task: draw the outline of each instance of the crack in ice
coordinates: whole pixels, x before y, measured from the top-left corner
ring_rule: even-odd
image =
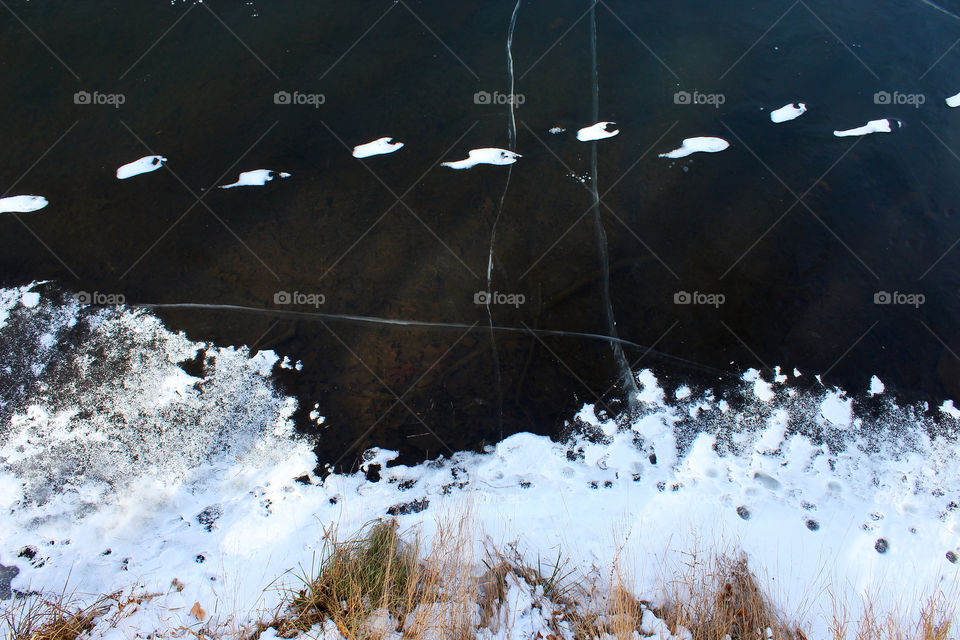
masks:
[[[595,226],[595,235],[601,263],[603,300],[608,324],[608,331],[612,339],[611,344],[615,361],[620,370],[629,409],[632,411],[635,407],[639,393],[632,371],[627,361],[617,334],[615,318],[609,290],[610,271],[607,238],[600,214],[600,197],[598,187],[597,144],[594,140],[591,144],[591,189],[593,196],[593,210]],[[592,69],[592,120],[599,123],[599,87],[597,53],[597,26],[595,9],[598,0],[591,0],[590,16],[591,24],[590,36]]]
[[[164,310],[189,309],[254,313],[288,318],[321,321],[337,321],[407,327],[416,327],[442,329],[465,329],[475,327],[476,323],[441,322],[334,313],[285,310],[226,304],[204,303],[160,303],[156,304],[144,303],[140,304],[134,303],[127,306],[148,310]],[[571,337],[602,341],[641,350],[645,353],[707,372],[720,375],[729,375],[727,371],[691,360],[659,351],[648,346],[614,336],[586,332],[493,325],[492,331],[504,333],[529,334],[545,336]]]
[[[503,405],[502,382],[498,350],[496,343],[491,305],[492,275],[495,242],[497,226],[502,213],[506,195],[509,188],[512,174],[512,164],[508,168],[506,182],[500,200],[496,217],[492,226],[489,247],[486,284],[488,295],[486,299],[486,309],[488,318],[498,400],[498,423],[501,440],[503,437]],[[518,0],[512,13],[507,36],[506,48],[510,86],[508,105],[509,120],[508,129],[508,150],[516,152],[516,127],[513,96],[515,88],[514,68],[512,53],[512,45],[517,16],[522,0]]]

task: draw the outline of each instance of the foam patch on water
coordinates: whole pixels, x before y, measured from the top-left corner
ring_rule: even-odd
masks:
[[[397,151],[403,147],[405,143],[399,142],[394,142],[392,137],[383,137],[371,142],[354,147],[352,153],[353,157],[358,158],[364,158],[372,156],[392,153]]]
[[[873,120],[862,126],[853,129],[845,130],[836,130],[832,133],[838,137],[862,136],[874,133],[889,133],[901,126],[901,121],[894,119],[885,119]]]
[[[0,198],[0,213],[12,212],[17,213],[28,213],[40,210],[49,204],[45,197],[33,195],[20,195]]]
[[[681,158],[699,152],[714,153],[722,151],[729,147],[729,142],[721,138],[715,137],[697,137],[684,139],[680,147],[669,152],[660,154],[659,157],[664,158]]]
[[[278,172],[271,170],[261,169],[240,173],[236,182],[229,184],[220,186],[221,189],[227,189],[244,186],[262,186],[271,181],[276,177],[287,178],[292,175],[284,172]]]
[[[576,134],[577,139],[584,142],[593,141],[609,138],[617,135],[620,131],[616,127],[615,122],[598,122],[597,124],[582,128]]]
[[[117,179],[127,179],[134,176],[155,171],[162,167],[167,158],[157,155],[152,155],[144,157],[120,167],[116,170],[116,175]]]
[[[460,170],[469,169],[480,164],[499,165],[509,165],[515,163],[518,158],[522,157],[520,154],[507,150],[496,148],[481,148],[468,151],[468,158],[458,161],[443,162],[442,166]]]
[[[807,106],[803,103],[791,103],[775,110],[770,113],[770,118],[773,123],[780,123],[798,118],[801,115],[807,111]]]
[[[569,435],[557,441],[527,433],[513,435],[482,453],[464,452],[415,466],[391,465],[397,452],[371,448],[359,472],[315,476],[316,457],[290,432],[291,401],[275,391],[268,377],[277,355],[195,343],[166,330],[154,316],[117,309],[90,309],[27,287],[0,291],[0,347],[3,353],[4,413],[0,429],[0,564],[20,568],[12,587],[60,593],[66,582],[79,593],[146,592],[162,594],[142,604],[120,630],[144,634],[196,624],[187,614],[195,602],[208,612],[207,625],[240,624],[277,605],[280,586],[297,584],[296,568],[314,566],[324,549],[324,531],[333,525],[349,534],[376,517],[396,516],[403,530],[414,528],[430,539],[440,514],[472,512],[477,559],[486,541],[515,544],[527,558],[563,556],[585,571],[630,558],[629,587],[638,597],[657,602],[656,576],[663,562],[683,566],[694,547],[739,543],[755,566],[775,577],[777,599],[787,603],[809,602],[808,616],[830,615],[834,595],[854,618],[866,593],[879,611],[896,601],[907,607],[921,599],[902,597],[959,580],[960,526],[960,410],[946,400],[934,418],[919,407],[900,407],[884,396],[880,415],[858,413],[858,400],[839,389],[798,390],[778,371],[745,371],[737,388],[717,392],[678,381],[670,394],[652,370],[636,373],[638,414],[617,418],[598,405],[586,405],[568,421]],[[511,601],[524,616],[536,616],[524,592],[514,592]],[[186,360],[204,364],[194,378],[176,363]],[[97,629],[92,637],[119,640],[110,629]],[[826,637],[826,629],[812,628],[810,637]],[[828,583],[842,590],[831,595],[821,588]],[[324,409],[313,405],[318,422]]]

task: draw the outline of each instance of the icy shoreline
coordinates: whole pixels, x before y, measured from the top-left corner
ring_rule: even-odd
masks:
[[[683,386],[669,398],[652,371],[636,374],[643,414],[621,425],[589,404],[570,420],[574,435],[561,443],[521,432],[480,453],[467,452],[414,466],[388,466],[397,453],[373,448],[360,472],[317,477],[311,445],[292,436],[293,401],[273,391],[269,373],[279,360],[277,354],[193,343],[168,331],[150,314],[112,309],[85,312],[76,304],[57,304],[25,287],[1,292],[0,331],[18,331],[26,391],[0,436],[0,565],[19,567],[12,587],[19,591],[60,592],[65,586],[89,594],[137,589],[163,594],[144,607],[143,627],[170,624],[159,612],[200,603],[213,620],[240,622],[277,604],[279,595],[266,585],[296,582],[295,573],[322,553],[324,530],[333,525],[350,532],[379,517],[395,516],[403,529],[415,529],[430,540],[440,516],[468,508],[477,526],[476,553],[488,539],[499,545],[514,543],[527,557],[550,556],[561,546],[578,566],[608,566],[621,554],[636,561],[632,590],[642,598],[654,588],[655,560],[680,563],[690,548],[737,543],[758,565],[774,571],[783,603],[799,602],[822,583],[851,585],[846,605],[855,612],[864,593],[880,608],[903,595],[958,583],[960,545],[960,457],[956,419],[945,402],[938,422],[888,401],[880,421],[859,416],[852,398],[837,388],[802,394],[786,384],[787,377],[746,372],[737,403]],[[177,363],[203,353],[203,377],[188,376]],[[130,475],[139,458],[158,461],[146,473]],[[87,355],[95,348],[103,350],[102,368]],[[362,472],[378,466],[376,483]],[[52,390],[48,381],[74,381]]]

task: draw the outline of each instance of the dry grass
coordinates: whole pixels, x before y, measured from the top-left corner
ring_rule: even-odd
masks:
[[[437,525],[429,553],[424,562],[421,596],[413,613],[408,617],[403,629],[406,636],[411,638],[432,637],[449,638],[453,640],[473,640],[480,620],[478,612],[481,589],[479,580],[474,573],[473,545],[475,532],[468,513],[451,514]]]
[[[496,549],[488,544],[486,557],[483,561],[484,570],[480,579],[479,601],[480,609],[480,626],[489,628],[493,632],[499,631],[499,612],[504,602],[509,586],[508,576],[513,576],[517,582],[524,582],[541,594],[543,602],[552,615],[551,625],[555,634],[560,634],[560,624],[565,621],[574,628],[584,630],[584,637],[589,637],[586,629],[592,629],[587,618],[581,615],[577,604],[586,594],[580,582],[575,576],[576,571],[559,552],[556,561],[548,562],[538,557],[535,565],[525,560],[515,545],[507,545],[506,549]]]
[[[717,554],[705,559],[692,552],[686,565],[667,571],[658,607],[633,595],[619,565],[611,568],[604,584],[591,583],[559,553],[556,560],[528,562],[513,544],[499,550],[488,544],[486,556],[478,566],[471,559],[475,533],[466,517],[458,517],[438,526],[428,555],[422,557],[420,541],[404,542],[394,521],[377,521],[352,540],[333,543],[314,577],[303,579],[304,587],[292,596],[288,615],[261,627],[273,626],[288,637],[325,620],[332,620],[348,640],[377,640],[386,629],[371,628],[368,621],[378,611],[390,612],[390,631],[398,631],[410,639],[476,640],[479,628],[496,635],[508,621],[501,613],[511,582],[527,584],[539,594],[542,611],[551,613],[549,638],[565,637],[564,627],[578,640],[592,640],[603,637],[629,640],[652,632],[643,628],[644,614],[657,616],[675,636],[699,640],[808,640],[803,630],[775,606],[742,554]],[[868,605],[860,618],[851,622],[846,616],[834,615],[832,639],[879,640],[950,640],[951,623],[956,613],[947,597],[929,600],[916,624],[904,626],[894,615],[878,615]]]
[[[658,617],[664,620],[674,633],[682,632],[680,628],[688,630],[694,640],[753,640],[770,638],[774,640],[801,640],[805,637],[796,625],[788,623],[783,614],[776,608],[750,569],[745,555],[718,554],[705,561],[692,554],[686,567],[665,584],[665,604],[656,611]]]
[[[638,599],[630,591],[619,567],[614,567],[609,595],[605,598],[606,606],[605,627],[604,631],[619,640],[632,640],[635,632],[640,631],[644,612],[649,608],[649,603]]]
[[[892,611],[879,612],[869,598],[864,599],[862,613],[853,621],[834,599],[834,613],[830,631],[832,640],[840,640],[852,637],[856,640],[954,640],[959,636],[954,630],[953,623],[958,612],[956,598],[939,593],[926,599],[915,621],[904,620],[904,616]]]
[[[292,596],[290,603],[291,617],[287,619],[282,632],[307,629],[328,619],[333,621],[347,639],[370,637],[367,621],[375,611],[384,610],[400,620],[412,611],[418,598],[424,577],[416,545],[405,544],[399,536],[396,523],[392,521],[376,521],[355,537],[344,541],[338,541],[328,534],[328,547],[325,551],[323,560],[315,574],[300,576],[304,586]]]
[[[460,513],[435,526],[428,549],[417,535],[399,533],[395,520],[370,522],[358,535],[341,541],[328,531],[322,562],[300,576],[300,588],[286,592],[285,602],[267,618],[234,633],[224,630],[171,629],[172,637],[256,639],[271,626],[283,637],[294,637],[319,624],[334,625],[347,640],[381,640],[387,633],[400,632],[405,640],[477,640],[478,636],[508,634],[511,621],[504,606],[511,587],[528,585],[551,631],[542,637],[552,640],[573,636],[577,640],[630,640],[656,633],[654,615],[678,638],[693,640],[807,640],[808,636],[775,605],[742,554],[716,554],[703,558],[692,552],[680,567],[666,567],[656,605],[638,598],[631,590],[635,582],[619,563],[604,572],[595,566],[582,573],[560,554],[554,560],[529,562],[513,544],[497,549],[488,544],[485,557],[478,563],[472,558],[477,535],[468,516]],[[93,605],[82,607],[62,593],[58,598],[21,597],[6,604],[0,619],[9,640],[80,640],[98,623],[111,627],[157,594],[103,596]],[[842,610],[834,610],[829,640],[951,640],[957,599],[942,595],[926,600],[915,621],[904,624],[903,617],[864,602],[862,613],[852,617]]]
[[[375,640],[388,630],[404,632],[404,638],[439,637],[455,640],[471,640],[475,637],[478,620],[479,584],[472,571],[474,565],[471,554],[473,534],[462,517],[438,523],[429,553],[423,554],[419,537],[408,542],[400,537],[395,520],[377,521],[367,526],[361,534],[345,541],[336,541],[328,534],[329,543],[320,566],[309,576],[301,576],[302,588],[288,598],[287,614],[265,625],[260,625],[254,637],[267,626],[275,626],[282,635],[289,636],[328,620],[333,622],[348,640]],[[370,621],[378,616],[388,627],[372,625]]]
[[[6,609],[0,616],[6,637],[10,640],[75,640],[87,633],[93,628],[95,620],[106,613],[111,608],[109,596],[100,597],[93,605],[81,606],[64,592],[54,598],[44,598],[34,595],[18,595],[6,605]]]

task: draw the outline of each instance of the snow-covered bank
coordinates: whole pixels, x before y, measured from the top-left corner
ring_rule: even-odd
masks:
[[[240,623],[279,602],[276,585],[296,585],[298,567],[309,567],[323,550],[325,530],[356,531],[373,519],[395,514],[402,528],[419,530],[429,541],[439,516],[468,509],[476,525],[475,558],[488,539],[500,548],[513,541],[526,558],[555,558],[560,548],[580,568],[612,566],[619,557],[631,559],[630,586],[637,597],[655,597],[658,566],[683,564],[691,548],[739,546],[775,580],[777,603],[790,612],[804,602],[816,638],[824,635],[814,622],[830,618],[831,605],[823,586],[850,586],[837,594],[852,613],[866,593],[881,610],[918,604],[934,589],[950,590],[960,576],[960,460],[956,419],[944,411],[938,421],[888,401],[877,420],[859,415],[858,404],[837,388],[804,393],[788,387],[783,376],[747,371],[737,397],[720,398],[708,390],[686,389],[669,399],[652,371],[637,372],[642,414],[619,425],[591,404],[571,418],[572,437],[561,442],[519,433],[479,454],[467,452],[416,466],[387,466],[396,453],[377,449],[367,452],[365,469],[379,466],[379,481],[371,482],[363,472],[316,477],[311,446],[291,436],[292,401],[276,393],[268,377],[277,355],[194,343],[168,331],[152,315],[106,308],[97,311],[35,295],[25,287],[0,294],[0,335],[6,348],[4,382],[19,385],[6,399],[0,434],[0,565],[20,568],[12,586],[19,591],[102,593],[134,589],[161,594],[142,606],[137,632],[187,625],[194,602],[207,611],[207,624]]]

